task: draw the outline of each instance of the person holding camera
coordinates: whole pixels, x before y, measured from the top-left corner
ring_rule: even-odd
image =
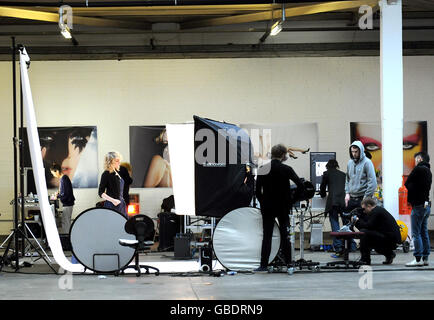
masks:
[[[360,240],[360,246],[361,258],[359,262],[360,265],[370,265],[371,261],[370,253],[373,248],[380,254],[384,255],[386,259],[382,264],[392,264],[396,255],[393,251],[401,241],[401,235],[399,227],[395,219],[387,210],[382,207],[378,206],[374,198],[367,197],[361,201],[361,207],[365,215],[365,219],[361,219],[360,216],[362,210],[359,209],[359,213],[352,216],[351,221],[357,229],[364,233]]]
[[[279,224],[281,243],[281,248],[286,264],[291,264],[291,254],[290,245],[288,237],[289,233],[289,215],[292,205],[292,201],[290,191],[290,179],[297,185],[299,195],[304,192],[304,186],[302,181],[290,166],[283,164],[288,158],[287,156],[288,148],[281,143],[272,147],[271,152],[272,161],[258,168],[256,191],[256,196],[260,204],[263,223],[263,238],[262,242],[260,267],[254,270],[257,272],[263,272],[267,271],[268,262],[271,249],[272,237],[275,220],[277,217]]]
[[[432,182],[432,175],[429,162],[429,155],[425,152],[419,152],[414,155],[415,162],[415,166],[405,182],[405,185],[408,191],[408,202],[412,205],[411,218],[412,239],[414,244],[414,260],[406,264],[407,267],[429,265],[428,258],[430,251],[430,241],[428,231],[428,219],[430,215],[430,209],[431,205],[429,199],[429,194]]]

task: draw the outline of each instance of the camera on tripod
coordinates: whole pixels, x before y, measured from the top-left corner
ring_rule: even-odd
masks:
[[[344,211],[343,215],[347,217],[351,220],[352,217],[357,216],[359,218],[361,218],[364,213],[364,209],[360,207],[356,207],[358,208],[355,208],[348,213],[345,213]]]
[[[364,209],[360,207],[356,208],[355,208],[349,212],[346,213],[346,212],[343,213],[343,217],[344,217],[350,221],[340,229],[339,232],[350,232],[354,231],[353,229],[355,222],[353,218],[353,217],[357,217],[359,220],[364,214]]]
[[[298,187],[294,184],[291,184],[290,189],[290,194],[291,204],[296,207],[296,203],[303,201],[307,201],[313,198],[315,194],[315,188],[311,182],[301,178],[300,180],[302,181],[304,188],[302,189]]]

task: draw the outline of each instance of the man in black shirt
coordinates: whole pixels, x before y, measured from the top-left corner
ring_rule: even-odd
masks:
[[[429,155],[424,152],[419,152],[414,155],[416,165],[408,177],[405,184],[408,191],[408,202],[412,205],[411,220],[411,228],[412,238],[414,245],[414,260],[406,264],[407,267],[429,265],[428,258],[430,251],[430,241],[428,231],[428,219],[430,215],[430,209],[431,205],[429,201],[429,193],[432,182],[432,175],[429,162]]]
[[[260,267],[254,271],[258,272],[267,271],[271,249],[272,235],[276,217],[279,222],[280,235],[281,239],[281,247],[286,264],[291,263],[291,251],[288,237],[289,231],[289,215],[291,207],[290,186],[290,180],[295,182],[299,190],[304,190],[304,185],[293,169],[289,166],[282,163],[288,159],[287,155],[288,149],[283,144],[278,144],[271,149],[272,161],[258,169],[256,189],[256,196],[260,204],[263,221],[263,236]]]
[[[401,236],[398,224],[393,216],[385,209],[376,205],[376,200],[372,198],[366,198],[362,201],[361,206],[366,214],[363,219],[359,219],[356,215],[352,217],[352,221],[359,230],[364,233],[360,240],[360,249],[361,255],[360,264],[370,265],[371,262],[370,253],[373,248],[379,253],[387,257],[383,264],[392,264],[393,260],[396,255],[393,251],[401,241]]]

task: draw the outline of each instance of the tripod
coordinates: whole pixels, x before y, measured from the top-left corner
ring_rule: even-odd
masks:
[[[19,228],[23,226],[20,224],[24,223],[24,227],[25,227],[24,231],[28,232],[36,243],[40,249],[44,254],[47,259],[51,262],[51,260],[48,256],[44,249],[41,245],[37,239],[37,238],[33,233],[31,229],[29,228],[28,224],[24,221],[19,224]],[[2,244],[1,243],[0,248],[3,248],[4,244],[12,237],[15,230],[12,230],[12,231]],[[43,238],[42,236],[43,232],[43,226],[39,224],[41,228],[41,241]],[[23,246],[23,254],[26,255],[27,255],[27,253],[26,248],[25,250]],[[11,205],[14,203],[14,200],[12,200]],[[35,260],[38,260],[42,257],[39,258]],[[26,207],[26,204],[23,206]],[[34,208],[34,206],[31,207]]]
[[[36,240],[33,234],[26,224],[24,210],[25,205],[24,192],[24,163],[23,140],[17,138],[17,124],[16,89],[16,56],[17,50],[21,50],[22,46],[15,46],[15,37],[12,37],[12,63],[13,85],[13,130],[14,166],[14,198],[13,202],[14,210],[14,228],[11,233],[3,244],[8,241],[5,252],[4,253],[0,260],[0,270],[1,272],[4,266],[12,262],[12,259],[8,255],[13,241],[14,243],[14,252],[13,259],[15,262],[15,271],[18,271],[20,267],[19,258],[19,251],[20,241],[21,239],[22,255],[24,257],[25,246],[26,240],[30,245],[49,266],[56,275],[57,273],[49,261],[49,259],[44,250],[44,253],[48,259],[48,260],[41,254],[38,249],[30,240],[27,236],[25,230],[28,229],[35,240]],[[21,224],[19,223],[18,204],[18,185],[17,172],[18,146],[19,144],[20,158],[20,178]],[[23,102],[22,85],[20,85],[20,127],[22,133],[23,131]],[[41,249],[43,250],[37,241],[36,241]]]
[[[305,260],[304,257],[304,215],[310,208],[310,201],[306,199],[306,206],[300,211],[299,218],[300,219],[299,226],[300,231],[299,234],[300,240],[299,238],[300,244],[300,259],[295,261],[293,259],[292,265],[295,267],[299,267],[300,271],[304,267],[309,267],[307,268],[315,270],[318,268],[319,262],[313,262],[310,260]],[[295,250],[294,245],[295,247],[295,218],[292,210],[291,209],[290,217],[291,237],[290,235],[291,245],[291,254],[292,258],[294,257],[293,253]],[[294,210],[298,211],[297,209]]]
[[[39,257],[42,257],[47,264],[49,265],[53,272],[57,274],[56,270],[53,267],[50,263],[51,261],[48,256],[35,237],[28,226],[23,222],[24,225],[30,233],[35,241],[43,252],[45,256],[41,255],[37,248],[22,230],[21,225],[14,229],[8,237],[2,244],[0,247],[3,247],[3,244],[9,240],[5,251],[0,261],[0,273],[4,266],[9,264],[12,262],[8,255],[13,239],[17,240],[20,237],[28,242],[33,249],[33,250],[37,252]],[[13,257],[15,260],[15,271],[18,271],[19,267],[20,267],[19,262],[19,253],[18,248],[15,248]],[[25,250],[23,247],[22,256],[25,256]],[[47,262],[46,258],[49,260]]]

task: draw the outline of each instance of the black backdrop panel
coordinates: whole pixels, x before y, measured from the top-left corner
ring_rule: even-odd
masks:
[[[250,175],[247,184],[243,184],[246,177],[246,163],[252,163],[252,159],[251,155],[253,154],[250,138],[242,129],[232,124],[219,122],[194,116],[195,129],[194,127],[195,137],[197,132],[202,129],[208,129],[214,136],[215,146],[215,158],[201,163],[195,155],[195,197],[196,215],[202,216],[221,217],[234,209],[247,206],[250,204],[253,194],[253,179]],[[218,143],[219,139],[223,141],[226,154],[224,162],[218,162],[219,156],[219,152]],[[230,155],[236,152],[237,158],[236,163],[229,163]],[[206,140],[200,141],[195,141],[195,154],[198,147]],[[220,130],[225,130],[224,140],[221,139],[222,133]],[[206,153],[203,157],[207,157]]]

